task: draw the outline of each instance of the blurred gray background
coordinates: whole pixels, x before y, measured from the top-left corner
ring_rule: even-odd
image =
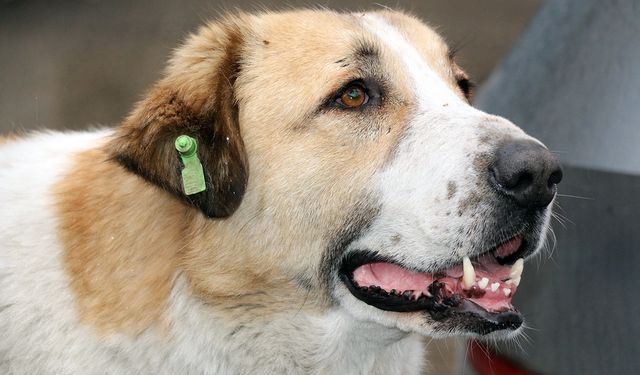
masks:
[[[0,132],[36,128],[81,129],[91,125],[110,125],[119,123],[145,91],[159,76],[169,54],[189,32],[193,31],[206,20],[217,16],[225,10],[238,8],[249,10],[318,5],[339,9],[359,10],[379,7],[377,3],[410,11],[437,26],[450,42],[461,47],[460,61],[477,82],[482,82],[516,40],[540,4],[540,0],[502,0],[396,1],[321,1],[228,1],[112,0],[108,1],[92,0],[0,0]]]

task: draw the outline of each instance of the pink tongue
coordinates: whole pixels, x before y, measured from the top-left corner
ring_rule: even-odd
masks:
[[[394,289],[401,292],[406,290],[419,291],[425,290],[434,280],[433,276],[425,273],[417,273],[403,268],[395,264],[389,263],[370,263],[359,267],[354,271],[353,278],[360,287],[369,286],[378,286],[387,291]]]
[[[448,290],[471,300],[489,311],[498,311],[511,308],[510,302],[517,286],[507,284],[503,281],[509,278],[510,266],[500,266],[492,255],[488,254],[473,262],[476,274],[476,285],[469,289],[462,284],[462,265],[456,266],[445,271],[446,275],[440,275],[437,279],[431,274],[414,272],[391,263],[371,263],[358,267],[353,274],[354,281],[361,287],[377,286],[389,292],[395,289],[398,293],[411,290],[416,298],[423,294],[429,296],[428,287],[435,281],[443,282]],[[488,278],[486,288],[480,288],[477,283],[484,278]]]
[[[523,238],[520,234],[509,241],[497,247],[494,252],[495,256],[503,258],[510,255],[514,253],[521,247]]]

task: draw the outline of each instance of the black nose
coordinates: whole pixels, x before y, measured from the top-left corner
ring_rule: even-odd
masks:
[[[549,151],[541,145],[531,140],[518,140],[506,142],[497,148],[494,161],[490,169],[493,181],[497,186],[498,190],[514,199],[518,205],[527,208],[544,208],[552,201],[557,189],[557,184],[562,180],[562,170],[556,157]]]

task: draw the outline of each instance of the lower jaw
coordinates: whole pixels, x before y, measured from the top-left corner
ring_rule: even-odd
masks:
[[[464,300],[458,308],[450,315],[448,320],[458,320],[454,324],[458,327],[449,327],[449,329],[455,328],[462,331],[479,335],[486,335],[498,331],[513,331],[519,328],[523,323],[523,317],[515,308],[498,312],[489,312],[480,306],[469,300]]]
[[[456,294],[447,293],[445,287],[435,282],[430,286],[430,296],[423,295],[418,299],[408,303],[400,298],[396,299],[389,293],[383,290],[376,292],[364,294],[347,275],[341,273],[340,277],[345,285],[352,295],[361,301],[380,310],[403,313],[427,313],[433,321],[440,323],[448,331],[456,331],[479,335],[483,335],[502,330],[517,330],[524,322],[522,316],[512,305],[498,311],[489,311],[469,299]]]

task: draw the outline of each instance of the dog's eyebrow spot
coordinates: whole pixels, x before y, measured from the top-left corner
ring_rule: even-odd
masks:
[[[345,68],[349,66],[353,63],[357,63],[362,64],[378,59],[380,54],[378,47],[368,41],[359,39],[354,42],[353,51],[349,56],[338,59],[333,63],[341,65],[339,67]]]
[[[449,181],[447,185],[447,198],[448,200],[452,198],[456,194],[457,188],[457,184],[453,181]]]
[[[363,40],[359,40],[356,44],[355,52],[354,54],[357,58],[361,59],[376,58],[380,55],[379,50],[376,46],[369,42]]]

